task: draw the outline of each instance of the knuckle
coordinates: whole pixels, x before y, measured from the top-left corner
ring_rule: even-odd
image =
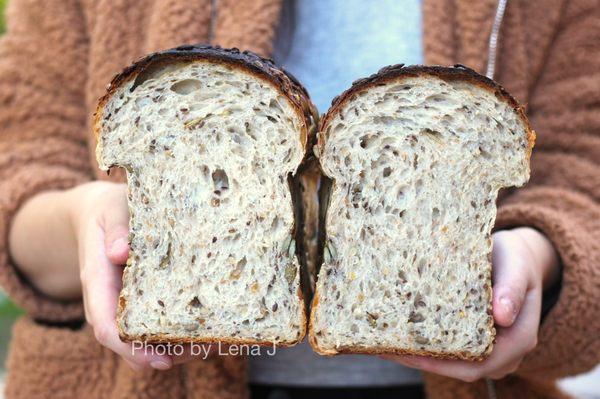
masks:
[[[500,230],[495,232],[494,232],[492,236],[494,240],[502,240],[506,239],[511,236],[511,233],[507,230]]]
[[[507,373],[503,372],[498,372],[491,374],[489,377],[494,380],[498,380],[502,379],[506,377]]]
[[[510,367],[510,368],[507,374],[511,374],[515,373],[518,370],[520,363],[521,362],[517,363]]]
[[[537,346],[538,342],[538,340],[537,336],[534,336],[529,342],[527,346],[527,351],[530,352],[534,350]]]
[[[109,328],[101,326],[98,326],[94,328],[94,335],[97,341],[103,344],[107,342],[110,334]]]
[[[90,316],[88,307],[85,302],[83,303],[84,309],[84,314],[85,322],[89,325],[93,327],[92,321]]]
[[[462,376],[460,379],[465,382],[472,383],[480,379],[481,377],[480,373],[476,371],[471,371],[473,372],[469,372]]]
[[[82,284],[83,285],[87,284],[87,281],[89,272],[88,272],[86,267],[81,267],[79,274],[80,280]]]
[[[497,379],[501,379],[506,377],[516,372],[521,364],[521,360],[518,360],[506,366],[502,369],[493,373],[490,377],[490,378]]]
[[[85,291],[91,287],[92,286],[93,286],[96,279],[94,275],[95,272],[91,266],[87,264],[84,264],[81,268],[79,274],[82,290]]]
[[[86,310],[84,315],[85,319],[85,322],[89,325],[93,327],[91,318],[90,317],[87,311]]]

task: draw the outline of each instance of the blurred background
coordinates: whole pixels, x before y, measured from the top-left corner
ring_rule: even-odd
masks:
[[[3,397],[3,383],[5,370],[4,367],[10,334],[12,325],[16,319],[22,312],[22,311],[13,304],[0,289],[0,399]],[[7,0],[0,0],[0,35],[4,33],[5,29],[4,10]]]
[[[6,0],[0,0],[0,34],[4,32],[4,12],[3,14],[4,7],[6,3]]]
[[[14,322],[23,312],[8,299],[0,288],[0,399],[4,398],[3,392],[5,368],[5,362],[12,326]],[[577,398],[590,399],[600,399],[600,365],[594,371],[584,375],[566,379],[561,382],[561,386]],[[0,0],[0,36],[4,33],[6,28],[4,16],[4,9],[8,0]]]
[[[4,375],[5,371],[4,366],[11,329],[12,325],[17,317],[23,312],[12,303],[0,289],[0,398],[3,397],[2,391]],[[4,33],[5,29],[4,10],[7,0],[0,0],[0,35]]]

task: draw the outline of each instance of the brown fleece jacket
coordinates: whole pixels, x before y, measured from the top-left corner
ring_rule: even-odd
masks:
[[[9,258],[7,238],[12,217],[22,203],[42,190],[65,188],[101,177],[93,158],[90,122],[95,103],[112,75],[136,58],[148,52],[185,43],[210,42],[226,47],[235,46],[269,55],[282,0],[46,0],[10,0],[7,18],[8,32],[0,42],[0,283],[12,298],[29,313],[16,324],[8,362],[7,398],[234,398],[247,396],[244,359],[229,357],[217,357],[180,366],[166,372],[133,373],[119,358],[96,343],[88,325],[80,329],[60,327],[55,323],[83,318],[81,302],[65,303],[43,296],[25,281]],[[494,383],[497,397],[564,397],[553,385],[556,378],[585,371],[599,362],[600,294],[600,8],[598,0],[510,0],[500,34],[496,79],[526,106],[538,139],[532,160],[532,179],[525,189],[507,191],[500,200],[497,227],[532,226],[547,234],[560,254],[564,270],[560,298],[541,325],[538,347],[527,356],[515,374]],[[497,0],[424,0],[424,42],[427,63],[449,65],[459,62],[482,72],[486,66],[488,42]],[[487,396],[486,384],[482,381],[469,384],[428,374],[425,387],[430,398],[479,398]],[[109,179],[123,181],[123,175],[118,172]]]

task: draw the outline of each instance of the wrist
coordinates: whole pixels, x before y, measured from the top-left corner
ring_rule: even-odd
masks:
[[[75,243],[75,237],[70,226],[67,190],[41,192],[31,198],[22,206],[14,217],[9,236],[9,247],[11,256],[15,264],[31,285],[49,297],[64,300],[76,299],[79,295],[77,265],[77,251]]]

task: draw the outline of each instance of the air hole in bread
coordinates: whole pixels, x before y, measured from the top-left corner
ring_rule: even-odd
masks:
[[[228,189],[229,187],[229,181],[228,177],[226,173],[223,169],[218,169],[213,172],[211,176],[215,190],[219,190],[221,192]]]
[[[132,93],[139,85],[146,84],[147,88],[154,89],[156,86],[152,82],[156,81],[160,77],[173,71],[178,67],[178,63],[170,62],[158,61],[154,61],[146,65],[142,70],[136,77],[133,83],[129,89]]]
[[[304,157],[305,117],[281,89],[241,67],[232,68],[205,59],[197,61],[157,64],[114,89],[103,109],[99,127],[98,160],[101,167],[120,165],[128,168],[131,241],[131,255],[124,272],[121,296],[126,306],[117,316],[122,335],[135,339],[141,337],[166,341],[192,340],[201,341],[227,337],[236,341],[293,344],[304,335],[305,308],[300,293],[299,262],[291,242],[286,249],[280,247],[295,229],[294,211],[288,175],[294,174]]]
[[[234,269],[232,270],[230,274],[230,278],[234,279],[238,279],[241,275],[247,263],[247,260],[245,256],[237,262]]]
[[[152,102],[150,98],[148,97],[139,97],[135,99],[135,104],[138,109],[140,109],[152,104]]]
[[[271,99],[269,102],[269,108],[274,109],[276,112],[281,113],[282,109],[278,99]]]
[[[326,255],[315,286],[318,303],[311,311],[311,343],[320,353],[357,352],[429,353],[469,359],[482,357],[490,351],[494,337],[493,320],[490,314],[490,235],[496,211],[495,200],[500,187],[524,184],[528,178],[529,130],[522,116],[505,96],[496,97],[496,91],[470,81],[440,79],[432,74],[418,77],[391,78],[383,83],[370,85],[347,96],[324,117],[320,142],[316,149],[323,172],[333,183],[324,224],[326,239],[336,243],[336,256]],[[361,109],[360,118],[353,113],[354,109]]]

